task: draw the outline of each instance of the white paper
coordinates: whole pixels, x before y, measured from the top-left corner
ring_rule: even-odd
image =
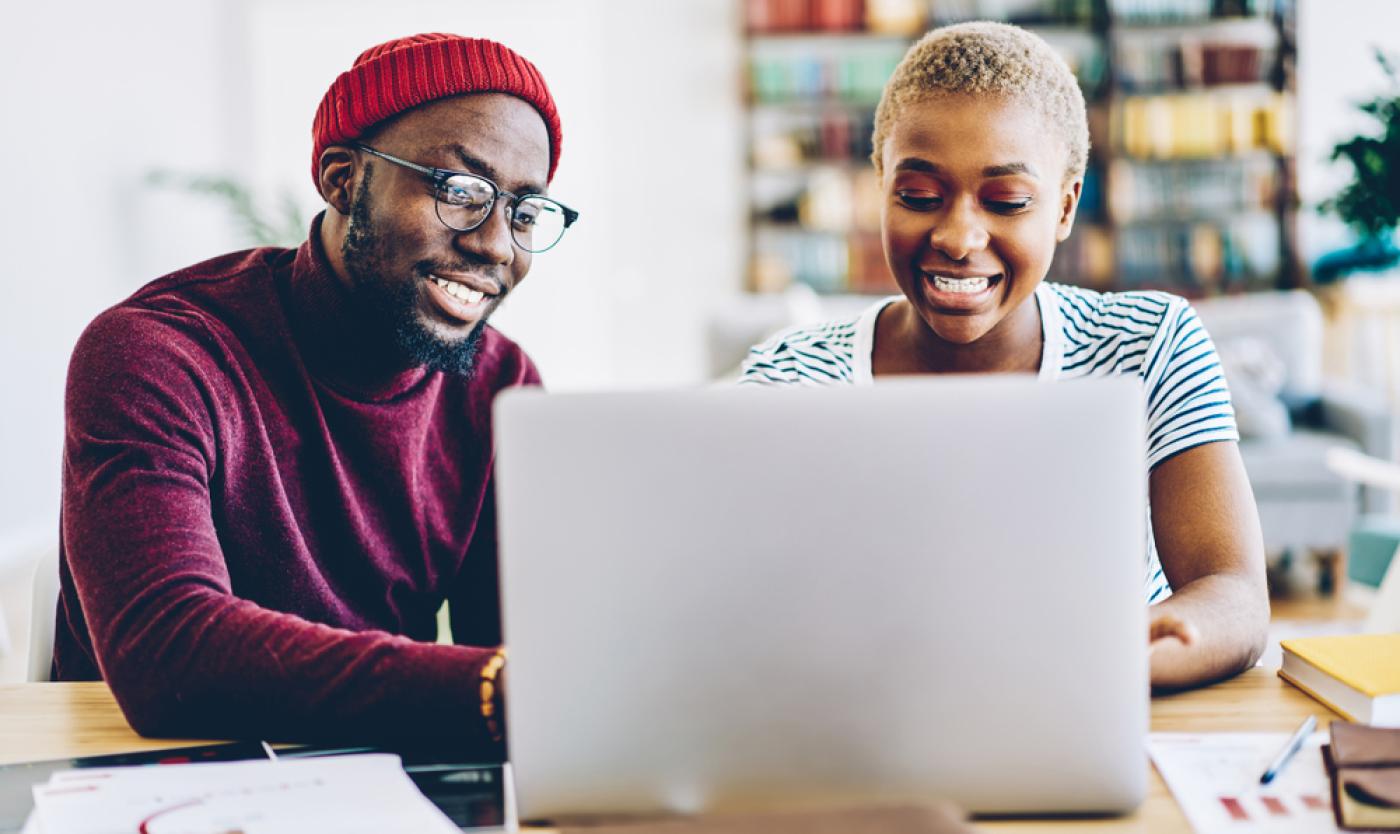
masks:
[[[1197,834],[1265,832],[1287,834],[1337,831],[1331,809],[1330,786],[1320,751],[1329,734],[1318,731],[1310,736],[1272,784],[1263,787],[1258,780],[1289,739],[1290,733],[1152,733],[1149,737],[1149,751],[1156,767]]]
[[[276,834],[322,830],[353,834],[416,834],[420,832],[458,832],[457,827],[424,797],[405,773],[396,755],[376,754],[341,757],[76,770],[53,775],[49,783],[34,788],[36,816],[44,834],[128,834],[143,829],[153,834],[207,834],[239,830],[245,834]]]

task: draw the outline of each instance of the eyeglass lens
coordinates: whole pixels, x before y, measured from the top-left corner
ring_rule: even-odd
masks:
[[[467,231],[475,228],[483,223],[492,209],[494,192],[490,185],[482,179],[469,176],[453,176],[444,181],[438,191],[437,210],[440,220],[453,229]],[[527,195],[514,205],[511,217],[511,231],[516,244],[525,251],[542,252],[554,246],[561,238],[565,230],[565,215],[561,206],[548,198],[537,195]]]

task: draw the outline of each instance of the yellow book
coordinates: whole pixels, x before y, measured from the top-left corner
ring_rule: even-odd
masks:
[[[1353,721],[1381,726],[1400,727],[1400,633],[1388,633],[1305,638],[1282,641],[1283,661],[1278,675]]]

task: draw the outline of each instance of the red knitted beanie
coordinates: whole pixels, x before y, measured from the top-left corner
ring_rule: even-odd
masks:
[[[466,93],[499,92],[516,96],[535,107],[545,122],[550,142],[549,181],[557,168],[562,137],[559,116],[553,100],[537,67],[499,42],[431,32],[392,40],[365,50],[331,86],[318,106],[313,125],[312,178],[319,188],[320,155],[327,146],[346,143],[364,134],[371,126],[408,109],[435,100]]]

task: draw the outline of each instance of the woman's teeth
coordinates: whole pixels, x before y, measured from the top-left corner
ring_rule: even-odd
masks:
[[[984,291],[989,286],[990,278],[986,277],[962,278],[954,278],[937,275],[931,275],[936,288],[940,291],[953,293],[972,294]]]
[[[476,304],[484,298],[484,294],[479,291],[472,290],[461,284],[434,277],[435,283],[454,297],[469,304]]]

